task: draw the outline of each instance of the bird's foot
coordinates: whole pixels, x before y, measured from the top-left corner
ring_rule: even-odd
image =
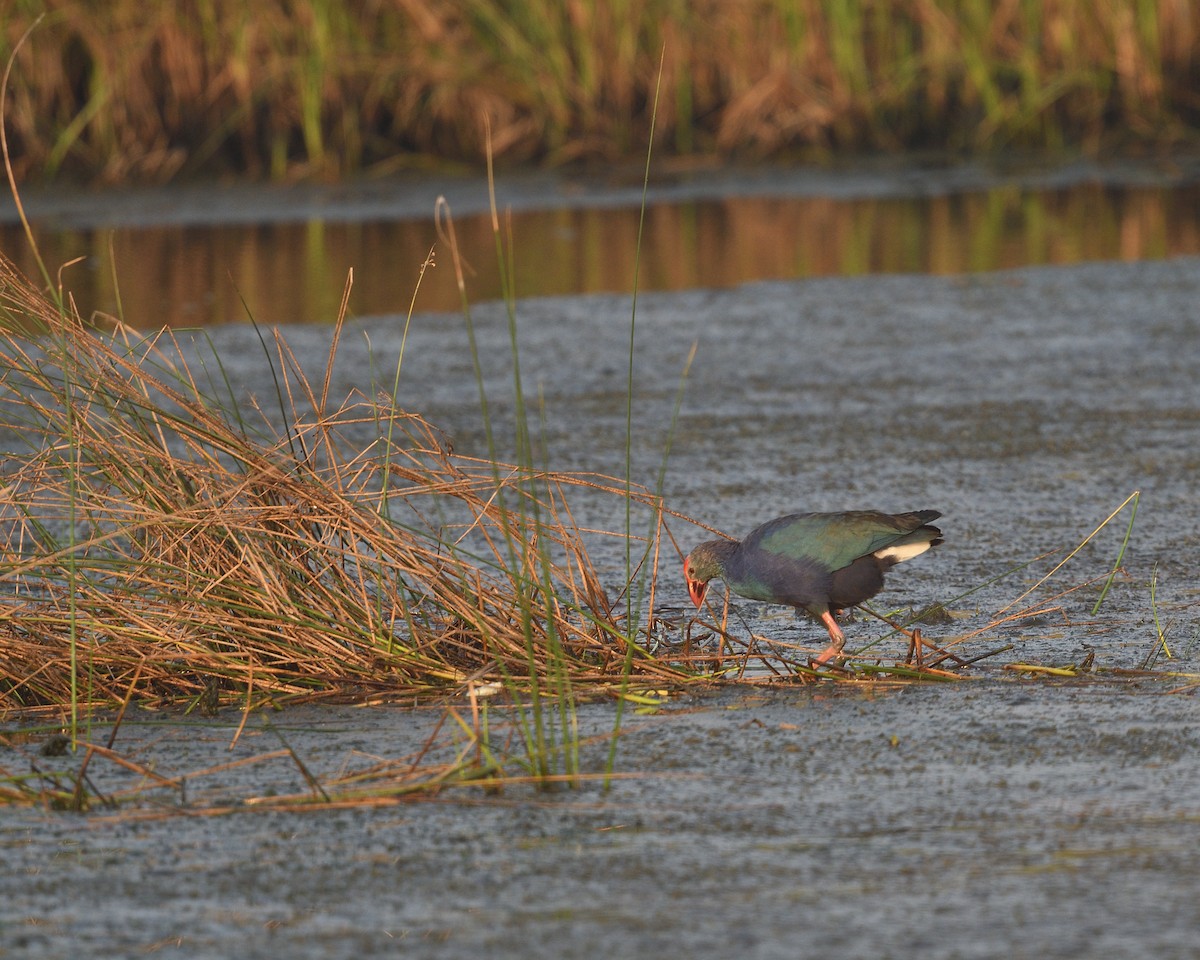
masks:
[[[845,637],[829,609],[825,609],[819,615],[829,632],[831,644],[814,659],[814,666],[821,666],[836,660],[838,665],[844,658],[840,655],[845,644]]]
[[[828,664],[838,667],[845,658],[842,653],[845,640],[841,639],[831,644],[813,659],[814,666],[822,666]]]

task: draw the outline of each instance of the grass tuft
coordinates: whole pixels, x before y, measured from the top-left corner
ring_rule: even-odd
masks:
[[[185,702],[212,696],[249,705],[271,700],[447,693],[502,679],[528,687],[552,660],[555,674],[598,681],[620,677],[629,629],[601,585],[567,503],[569,489],[585,487],[602,496],[629,497],[653,512],[658,499],[617,479],[557,475],[544,469],[459,457],[423,417],[358,394],[329,409],[325,391],[313,389],[281,334],[263,334],[275,367],[284,429],[257,409],[239,409],[228,384],[206,382],[220,362],[189,360],[190,345],[166,331],[146,337],[119,323],[101,331],[50,302],[0,259],[0,434],[6,455],[0,498],[0,707],[112,706],[131,696],[148,703]],[[634,668],[665,679],[678,673],[638,653]]]

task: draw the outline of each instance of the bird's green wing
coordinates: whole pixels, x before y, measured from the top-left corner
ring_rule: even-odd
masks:
[[[861,557],[886,547],[921,526],[921,519],[914,515],[893,516],[871,511],[858,511],[838,514],[802,514],[783,517],[763,525],[747,537],[747,546],[753,540],[757,549],[794,560],[811,560],[833,571],[841,569]]]

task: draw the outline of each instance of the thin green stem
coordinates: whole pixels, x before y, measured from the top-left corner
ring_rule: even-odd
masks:
[[[1150,584],[1150,600],[1152,615],[1158,641],[1158,647],[1168,659],[1174,659],[1167,643],[1165,631],[1160,622],[1156,598],[1157,573],[1158,567],[1156,562],[1152,570]]]
[[[431,247],[419,270],[406,315],[399,352],[397,357],[390,399],[390,407],[384,449],[385,463],[390,462],[394,448],[394,435],[396,416],[399,411],[398,399],[402,366],[406,349],[407,340],[415,307],[415,302],[427,269],[434,264],[434,248]],[[380,500],[380,511],[383,516],[390,517],[388,505],[389,501],[388,494],[391,473],[386,468],[383,473]]]
[[[1126,532],[1112,569],[1092,610],[1093,615],[1098,613],[1122,563],[1123,558],[1131,537],[1141,492],[1136,491],[1107,519],[1110,519],[1127,504],[1132,502],[1132,508]]]
[[[651,116],[650,133],[648,137],[636,242],[630,316],[626,406],[625,469],[625,572],[627,617],[625,650],[620,687],[622,694],[627,690],[635,652],[635,640],[641,613],[640,605],[645,591],[639,591],[636,605],[630,594],[634,572],[632,558],[632,484],[633,398],[635,386],[636,324],[642,244],[644,233],[654,136],[666,51],[665,44],[661,50]],[[609,789],[615,766],[619,730],[623,717],[625,699],[623,695],[618,698],[614,719],[614,726],[605,767],[604,790]]]

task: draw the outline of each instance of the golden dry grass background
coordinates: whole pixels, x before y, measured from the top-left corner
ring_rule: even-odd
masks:
[[[478,163],[484,154],[483,116],[490,118],[496,157],[511,162],[619,161],[641,153],[648,139],[661,54],[662,79],[655,136],[658,156],[756,157],[872,150],[1135,149],[1195,142],[1200,112],[1200,16],[1192,0],[836,0],[565,0],[389,0],[361,5],[322,0],[173,0],[163,3],[5,0],[0,24],[0,53],[6,57],[38,14],[47,14],[16,58],[8,114],[10,142],[19,177],[74,177],[102,181],[165,181],[181,175],[333,176],[433,163]]]

